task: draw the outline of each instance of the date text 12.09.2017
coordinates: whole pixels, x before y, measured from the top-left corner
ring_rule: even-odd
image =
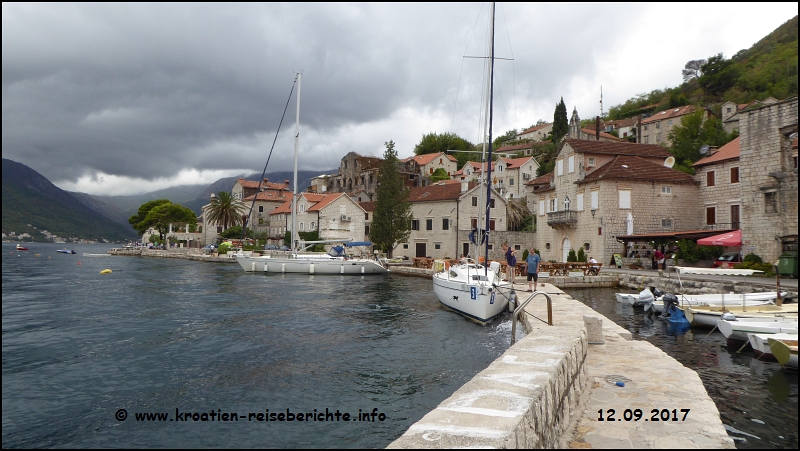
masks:
[[[660,421],[664,422],[671,421],[685,421],[691,409],[651,409],[649,417],[645,415],[642,409],[626,409],[622,411],[621,418],[617,417],[617,411],[614,409],[602,409],[598,410],[598,421]]]

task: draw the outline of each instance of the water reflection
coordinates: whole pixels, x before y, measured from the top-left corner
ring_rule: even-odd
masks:
[[[569,294],[594,309],[630,332],[635,340],[645,340],[658,347],[686,366],[697,371],[710,397],[715,401],[723,422],[739,449],[758,448],[798,448],[798,372],[782,370],[777,363],[757,360],[749,347],[737,353],[739,346],[729,347],[721,333],[704,329],[678,328],[654,314],[648,314],[627,304],[618,303],[614,295],[615,291],[633,292],[633,290],[599,289],[569,290]]]

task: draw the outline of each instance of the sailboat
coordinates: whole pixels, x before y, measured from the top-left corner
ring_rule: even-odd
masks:
[[[357,275],[385,274],[389,271],[378,259],[360,258],[349,258],[342,247],[336,247],[328,254],[299,254],[299,246],[327,243],[341,243],[346,247],[371,245],[366,242],[353,242],[349,240],[330,240],[302,242],[298,240],[296,218],[298,193],[297,188],[299,137],[300,93],[301,73],[296,76],[297,90],[294,167],[294,185],[291,209],[291,217],[292,249],[291,254],[285,257],[255,256],[238,253],[235,257],[238,264],[247,272],[277,273],[326,274]]]
[[[434,292],[441,304],[479,323],[485,323],[502,313],[508,304],[508,298],[500,293],[498,289],[512,289],[511,284],[501,280],[498,270],[488,267],[488,233],[490,222],[491,182],[492,126],[494,50],[494,35],[495,7],[493,2],[491,9],[491,27],[489,39],[490,52],[488,62],[486,108],[486,129],[488,129],[488,139],[484,142],[482,156],[481,187],[486,187],[485,201],[482,189],[479,204],[484,210],[478,209],[477,228],[470,233],[470,240],[476,249],[483,244],[486,264],[480,264],[469,260],[448,266],[444,261],[434,261],[433,287]],[[479,229],[485,220],[485,230]],[[488,149],[488,159],[486,154]]]

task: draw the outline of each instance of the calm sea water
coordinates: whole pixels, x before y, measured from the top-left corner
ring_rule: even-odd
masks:
[[[614,292],[634,292],[620,289],[569,290],[569,294],[607,317],[632,333],[633,339],[649,341],[686,366],[697,371],[707,391],[716,404],[724,424],[750,435],[736,433],[728,434],[736,438],[737,448],[798,448],[798,372],[791,370],[781,370],[779,363],[757,361],[749,347],[739,353],[740,346],[728,346],[723,335],[717,331],[710,334],[708,329],[695,329],[684,335],[670,335],[665,322],[651,316],[644,315],[641,309],[634,310],[633,306],[618,303],[614,298]]]
[[[245,274],[237,265],[132,257],[90,257],[82,253],[105,253],[110,245],[74,245],[78,255],[57,254],[58,244],[31,244],[28,252],[14,252],[13,245],[2,244],[2,447],[384,447],[486,366],[510,346],[510,323],[506,317],[483,328],[441,308],[426,279],[391,276],[361,277]],[[359,410],[385,415],[384,421],[259,422],[257,417],[224,422],[208,413],[287,413],[337,412],[358,416]],[[168,421],[137,421],[136,413],[168,413]],[[208,421],[169,421],[188,418],[183,413],[206,413]],[[105,267],[113,270],[112,274],[99,275]]]

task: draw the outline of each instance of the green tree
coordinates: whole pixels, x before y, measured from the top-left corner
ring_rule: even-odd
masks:
[[[511,129],[501,135],[496,137],[493,142],[493,151],[503,146],[507,141],[511,141],[516,140],[517,133],[518,133],[517,129]]]
[[[220,234],[222,238],[231,239],[236,239],[241,238],[242,234],[242,225],[235,225],[225,230]]]
[[[724,129],[721,121],[715,116],[710,117],[704,121],[705,109],[699,109],[695,112],[683,117],[680,124],[675,126],[669,134],[669,139],[672,143],[670,149],[677,162],[675,169],[691,174],[695,173],[691,165],[703,157],[700,153],[700,149],[703,145],[716,146],[722,146],[738,136],[738,132],[727,133]]]
[[[138,233],[140,236],[144,234],[150,226],[144,222],[149,212],[154,208],[170,202],[168,199],[159,199],[144,203],[139,208],[137,214],[130,217],[128,221]]]
[[[415,145],[414,151],[415,155],[438,153],[442,152],[446,154],[448,150],[470,150],[474,145],[468,141],[453,133],[447,133],[437,134],[435,131],[424,135],[419,143]]]
[[[405,187],[399,171],[400,164],[392,140],[385,144],[384,162],[378,177],[377,199],[372,223],[370,229],[370,237],[380,251],[386,252],[391,259],[394,247],[399,243],[407,241],[410,234],[410,225],[412,219],[411,204],[408,200],[409,190]]]
[[[151,209],[148,213],[143,222],[146,225],[145,230],[150,227],[154,227],[159,233],[160,239],[163,241],[169,228],[170,224],[175,225],[188,224],[196,222],[197,218],[196,214],[190,209],[179,204],[174,204],[169,202],[157,206]]]
[[[444,168],[437,168],[430,177],[430,181],[433,183],[440,181],[446,180],[450,180],[450,176],[449,176]]]
[[[710,57],[702,67],[702,75],[699,79],[699,84],[705,93],[712,96],[717,97],[721,95],[726,91],[734,86],[739,76],[739,67],[733,64],[733,60],[726,60],[721,52],[715,56]]]
[[[571,248],[568,253],[567,262],[577,262],[578,260],[578,258],[574,249]]]
[[[238,225],[242,223],[242,216],[246,208],[239,200],[233,197],[231,193],[222,191],[216,194],[205,211],[207,221],[214,222],[223,226],[223,231],[228,229],[228,226]]]
[[[585,253],[583,247],[579,247],[577,254],[577,259],[576,261],[584,263],[587,262],[587,258]]]
[[[702,66],[706,64],[706,60],[702,59],[700,60],[692,60],[686,63],[685,67],[682,71],[683,78],[685,83],[693,79],[702,77]]]
[[[569,124],[567,116],[567,109],[562,97],[560,101],[556,106],[554,113],[554,116],[552,132],[552,139],[555,144],[562,139],[561,138],[567,134],[569,130]]]

